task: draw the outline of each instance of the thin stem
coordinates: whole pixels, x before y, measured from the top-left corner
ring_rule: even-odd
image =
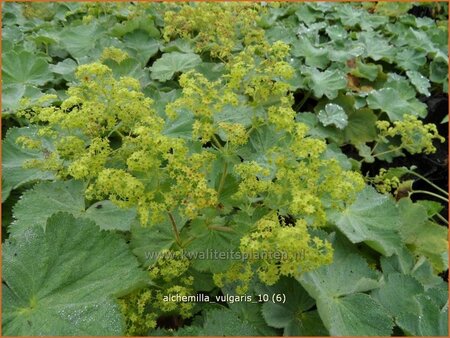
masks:
[[[448,198],[442,196],[434,193],[432,192],[427,191],[423,190],[413,190],[415,191],[411,192],[411,195],[416,193],[420,193],[429,195],[442,200],[448,203],[449,202]]]
[[[399,147],[386,151],[382,152],[372,155],[373,157],[377,157],[381,155],[384,155],[388,153],[394,152],[401,149],[401,147]]]
[[[305,103],[309,98],[311,96],[311,92],[307,92],[309,93],[306,93],[300,102],[295,106],[295,110],[299,111]]]
[[[225,162],[222,175],[220,180],[217,194],[219,197],[223,189],[225,181],[227,174],[228,164],[229,163]]]
[[[175,235],[176,241],[179,246],[181,246],[181,242],[179,234],[174,217],[173,217],[172,213],[168,211],[168,215]]]
[[[213,135],[212,138],[213,143],[220,149],[222,149],[222,146],[219,141],[215,135]]]
[[[438,218],[446,224],[448,225],[449,223],[443,216],[438,213],[434,216],[436,216]]]
[[[436,185],[423,176],[413,171],[408,171],[409,173],[414,175],[418,177],[426,182],[436,189],[438,190],[447,196],[449,195],[448,192]]]
[[[207,227],[209,228],[209,229],[218,231],[227,232],[234,232],[234,230],[232,228],[224,226],[216,226],[212,225]]]
[[[370,153],[370,155],[372,155],[379,144],[379,141],[375,141],[377,142],[375,143],[373,148],[372,149]]]

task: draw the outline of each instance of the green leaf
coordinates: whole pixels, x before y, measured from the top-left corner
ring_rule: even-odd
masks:
[[[166,126],[163,132],[164,135],[167,135],[172,137],[181,138],[188,140],[192,140],[192,129],[194,121],[194,118],[191,112],[183,111],[180,115],[179,113],[175,120],[168,120],[165,125]]]
[[[15,111],[24,107],[20,107],[20,100],[25,97],[31,99],[31,103],[43,95],[43,94],[38,88],[34,86],[15,83],[16,84],[7,85],[5,84],[2,89],[2,113],[7,114],[15,113]]]
[[[416,71],[407,71],[406,73],[412,84],[414,85],[418,92],[427,96],[430,96],[429,87],[430,89],[430,81],[425,77],[423,75]]]
[[[240,318],[237,314],[232,311],[228,309],[224,308],[225,309],[215,309],[208,311],[205,315],[205,322],[202,330],[199,335],[204,336],[258,336],[258,331],[249,322]]]
[[[299,57],[303,57],[307,66],[315,67],[323,69],[328,65],[330,61],[328,57],[328,49],[321,47],[318,48],[314,47],[306,36],[299,36],[299,39],[294,44],[291,52],[293,56]]]
[[[366,261],[354,251],[349,243],[344,244],[344,240],[340,238],[333,241],[334,254],[333,263],[329,265],[321,267],[311,272],[302,273],[297,279],[313,298],[317,300],[319,297],[336,298],[355,293],[364,292],[371,290],[379,286],[378,275],[376,271],[370,269]]]
[[[135,17],[131,19],[131,18],[120,23],[116,23],[111,31],[112,36],[121,37],[125,35],[134,31],[139,30],[145,31],[148,36],[157,39],[160,37],[160,33],[155,24],[152,16],[144,13],[142,15]]]
[[[4,85],[16,84],[31,85],[43,85],[53,79],[53,76],[49,69],[49,66],[45,58],[36,55],[30,52],[24,50],[19,52],[13,51],[2,54],[2,74]]]
[[[403,48],[397,52],[395,56],[395,61],[399,67],[403,70],[417,70],[426,63],[427,59],[426,58],[426,51],[420,51],[413,49]]]
[[[367,98],[367,102],[369,107],[373,109],[379,109],[387,113],[391,121],[403,120],[403,115],[407,114],[411,114],[415,115],[422,116],[426,113],[426,107],[419,103],[419,105],[412,103],[408,100],[404,99],[399,91],[393,88],[387,87],[389,88],[382,88],[378,90],[374,90],[370,92]]]
[[[115,61],[110,59],[103,61],[103,64],[107,65],[112,71],[115,77],[118,79],[121,77],[127,76],[132,77],[140,81],[142,87],[144,87],[151,81],[148,77],[148,72],[143,69],[140,62],[136,59],[132,58],[128,58],[119,63]]]
[[[6,200],[11,190],[17,188],[26,183],[38,180],[48,180],[54,177],[52,173],[42,171],[38,169],[27,169],[23,167],[26,162],[30,160],[40,160],[44,159],[44,154],[36,150],[32,150],[24,149],[16,143],[16,139],[21,136],[26,136],[35,139],[40,139],[37,135],[37,128],[33,126],[34,127],[14,128],[9,129],[2,143],[2,201]]]
[[[325,95],[329,99],[334,99],[338,94],[339,90],[346,88],[347,84],[346,78],[344,74],[338,70],[326,70],[322,72],[314,68],[306,68],[306,66],[303,70],[303,74],[306,76],[306,80],[309,87],[313,91],[315,98],[320,98]]]
[[[218,80],[221,76],[225,74],[225,68],[224,64],[220,63],[206,62],[202,62],[194,69],[198,72],[202,74],[210,81],[214,81]]]
[[[84,182],[71,180],[69,181],[41,182],[32,189],[26,191],[14,208],[14,216],[15,220],[9,230],[12,235],[16,236],[25,232],[30,226],[41,225],[44,229],[48,218],[53,214],[57,212],[66,212],[76,217],[88,218],[95,222],[101,229],[126,231],[130,229],[130,225],[136,216],[136,211],[133,209],[122,209],[116,206],[109,201],[104,201],[98,202],[85,211]]]
[[[188,70],[192,69],[199,65],[202,61],[200,57],[196,54],[191,53],[187,54],[176,52],[172,52],[170,53],[165,53],[162,57],[155,61],[151,68],[150,67],[152,80],[153,79],[161,81],[165,81],[169,80],[173,77],[175,73],[180,72],[184,72]]]
[[[137,256],[142,265],[146,267],[152,265],[157,259],[159,254],[162,250],[171,248],[175,243],[175,235],[172,229],[172,225],[170,222],[169,215],[161,223],[151,224],[145,227],[142,226],[137,222],[132,223],[131,228],[131,241],[130,245],[134,254]],[[178,213],[173,213],[174,218],[179,232],[184,225],[186,221],[179,216]]]
[[[390,45],[387,39],[380,35],[380,34],[373,31],[364,31],[358,34],[358,40],[364,44],[366,50],[364,56],[370,58],[375,61],[384,60],[389,62],[393,59],[394,55],[394,46]]]
[[[350,73],[355,76],[361,78],[367,79],[370,81],[374,81],[377,77],[379,72],[381,72],[381,67],[378,65],[371,63],[364,63],[359,59],[357,59],[356,63],[356,67],[352,69]]]
[[[274,175],[276,167],[272,160],[271,149],[277,146],[282,147],[287,145],[286,138],[286,133],[283,131],[276,131],[274,127],[268,125],[256,129],[251,133],[248,141],[244,146],[237,150],[237,154],[248,161],[254,161],[271,171],[270,175]]]
[[[355,145],[358,151],[358,155],[362,157],[363,160],[367,163],[374,163],[375,161],[375,159],[372,154],[372,148],[368,146],[364,143],[360,143]]]
[[[329,103],[325,105],[324,109],[320,110],[318,114],[318,118],[321,123],[325,126],[331,125],[331,124],[335,125],[339,129],[343,129],[347,126],[348,122],[348,118],[346,113],[342,107],[333,103]]]
[[[382,306],[368,295],[361,293],[357,293],[340,298],[325,299],[319,298],[317,304],[320,316],[329,330],[330,336],[391,336],[393,324],[391,319]]]
[[[408,199],[401,199],[399,202],[399,207],[402,223],[401,221],[400,233],[404,242],[409,246],[414,253],[427,257],[437,271],[442,271],[447,269],[447,262],[442,258],[446,255],[448,248],[448,229],[428,220],[427,210],[423,206]]]
[[[87,24],[89,25],[68,26],[59,33],[60,42],[70,55],[77,60],[79,60],[87,56],[93,56],[92,51],[96,46],[98,40],[102,37],[104,33],[103,29],[96,24]]]
[[[73,59],[68,58],[54,65],[50,65],[50,68],[52,72],[63,76],[64,79],[71,81],[75,79],[74,73],[78,65],[77,64]]]
[[[400,222],[399,213],[394,202],[388,196],[377,193],[374,188],[368,186],[363,191],[358,194],[354,203],[350,205],[344,210],[333,217],[337,226],[352,243],[357,243],[364,242],[376,250],[384,255],[389,256],[396,252],[401,243],[401,239],[398,233]]]
[[[117,206],[108,200],[104,200],[96,203],[89,207],[85,212],[85,217],[90,219],[94,221],[101,229],[108,230],[129,231],[131,225],[135,219],[137,214],[134,208],[125,209]]]
[[[236,226],[227,226],[219,216],[211,221],[200,219],[196,219],[192,221],[189,230],[189,236],[193,238],[185,249],[192,256],[192,266],[199,271],[207,271],[215,273],[224,271],[234,262],[228,255],[233,251],[238,251],[239,241],[241,236],[240,231]]]
[[[236,302],[234,303],[229,303],[228,305],[231,310],[236,313],[238,317],[247,322],[254,327],[258,331],[257,335],[266,336],[277,336],[279,331],[267,325],[266,321],[264,319],[261,311],[262,305],[257,303],[243,302]]]
[[[423,286],[413,277],[396,273],[388,275],[385,284],[377,290],[373,292],[374,297],[387,309],[394,318],[397,324],[406,334],[411,335],[420,336],[447,335],[447,308],[441,309],[425,292]]]
[[[367,263],[356,251],[354,247],[343,238],[339,237],[332,240],[334,251],[333,263],[310,272],[304,273],[296,277],[301,284],[315,300],[319,314],[330,335],[390,335],[392,326],[391,318],[380,305],[368,295],[363,293],[379,287],[378,273],[370,268]]]
[[[191,53],[195,53],[194,52],[193,42],[189,40],[183,39],[176,39],[162,46],[161,47],[161,51],[166,53],[175,52],[187,53],[187,54]]]
[[[153,57],[158,51],[161,45],[160,41],[156,39],[152,38],[144,31],[140,30],[136,30],[125,35],[123,38],[124,45],[126,50],[130,51],[140,62],[142,66],[145,66],[151,57]]]
[[[375,7],[375,11],[380,14],[392,17],[397,17],[401,15],[407,14],[408,11],[413,7],[413,3],[403,2],[405,3],[395,2],[389,2],[383,1],[385,2],[378,2]]]
[[[442,83],[447,82],[448,74],[448,64],[444,61],[440,59],[434,59],[430,64],[429,71],[430,73],[429,77],[430,81],[437,83]]]
[[[115,234],[102,232],[91,221],[75,219],[69,214],[57,213],[48,220],[45,231],[40,225],[29,228],[24,234],[6,242],[3,248],[3,324],[3,334],[19,336],[28,335],[32,336],[47,335],[123,335],[124,324],[120,311],[114,299],[131,291],[144,281],[145,275],[138,267],[137,259],[132,256],[122,238]]]
[[[414,313],[419,310],[418,304],[414,297],[419,294],[424,292],[422,285],[416,280],[410,276],[398,273],[392,273],[387,276],[385,284],[378,289],[373,291],[372,295],[376,299],[388,310],[391,316],[395,317],[399,316],[402,312],[410,312]]]
[[[315,301],[308,294],[295,279],[283,277],[278,283],[271,287],[267,286],[263,286],[258,289],[258,293],[262,294],[266,294],[270,296],[275,295],[284,295],[286,298],[286,302],[274,302],[270,301],[263,304],[262,309],[263,316],[267,324],[276,328],[284,328],[284,336],[304,336],[327,335],[328,333],[320,319],[316,311],[308,311],[315,305]]]
[[[403,328],[403,329],[407,335],[418,336],[448,336],[448,306],[441,309],[427,296],[420,295],[416,297],[420,308],[418,313],[405,312],[400,315],[398,321],[398,325]]]

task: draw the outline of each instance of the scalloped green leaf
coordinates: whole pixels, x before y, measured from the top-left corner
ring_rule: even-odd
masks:
[[[308,311],[315,305],[315,301],[308,294],[295,279],[283,277],[278,283],[273,286],[261,286],[258,290],[259,294],[276,295],[285,295],[286,299],[285,303],[279,302],[275,302],[270,301],[263,304],[262,309],[263,316],[267,324],[276,328],[284,328],[284,336],[306,336],[327,335],[328,333],[318,315],[317,311]]]
[[[328,49],[323,47],[316,47],[312,45],[312,44],[306,36],[299,36],[298,41],[294,42],[291,54],[297,57],[301,57],[305,59],[305,64],[309,66],[318,68],[323,69],[330,63],[328,56]]]
[[[202,61],[200,57],[196,54],[190,53],[186,53],[173,52],[169,53],[166,53],[160,58],[153,63],[152,67],[150,67],[152,79],[161,81],[165,81],[169,80],[173,77],[175,73],[180,72],[184,72],[188,70],[192,69],[199,65]]]
[[[398,50],[395,56],[395,61],[400,68],[404,70],[417,70],[426,63],[427,59],[426,58],[426,51],[420,51],[413,49],[402,49]]]
[[[370,81],[374,81],[377,77],[379,73],[380,71],[381,73],[381,66],[377,65],[373,63],[364,63],[359,59],[357,59],[356,63],[355,68],[351,70],[351,74],[357,77],[366,79]]]
[[[41,182],[32,189],[26,191],[22,196],[18,203],[14,206],[14,215],[15,221],[10,225],[9,232],[14,236],[24,233],[32,225],[39,225],[44,228],[48,218],[53,214],[57,212],[66,212],[71,214],[76,217],[84,217],[93,220],[101,229],[110,230],[118,230],[125,231],[130,229],[130,225],[137,215],[135,209],[122,209],[113,204],[109,201],[102,201],[96,203],[86,210],[84,193],[85,187],[84,182],[71,180],[69,181]]]
[[[257,335],[268,336],[274,336],[278,335],[278,330],[272,327],[268,326],[262,315],[262,305],[258,303],[242,302],[237,302],[233,303],[229,303],[229,307],[238,317],[247,322],[254,327],[258,331]]]
[[[121,237],[112,233],[102,232],[92,221],[77,219],[67,213],[57,213],[48,220],[45,231],[40,225],[30,227],[24,234],[6,242],[3,248],[3,312],[2,320],[3,334],[19,336],[62,335],[122,335],[124,328],[124,323],[115,298],[124,295],[140,285],[145,279],[145,273],[138,268],[138,263]]]
[[[205,315],[205,320],[203,328],[199,335],[204,336],[257,336],[258,332],[255,327],[245,320],[241,318],[235,313],[229,309],[223,308],[225,309],[215,309],[208,311]]]
[[[376,250],[384,255],[389,256],[395,253],[402,243],[401,238],[398,232],[400,225],[400,215],[393,200],[391,200],[388,196],[377,193],[374,188],[367,186],[363,191],[358,194],[356,200],[344,210],[333,217],[335,223],[338,227],[352,243],[357,243],[364,242]]]
[[[401,226],[399,229],[403,240],[411,249],[415,253],[427,257],[437,271],[443,271],[448,268],[448,264],[446,258],[448,250],[448,229],[433,222],[428,220],[428,214],[425,207],[408,199],[401,199],[399,202],[399,209],[401,216]]]
[[[319,298],[317,302],[320,316],[329,330],[330,336],[388,336],[392,334],[393,323],[390,317],[381,305],[368,295],[363,293],[356,293],[340,298]]]
[[[379,274],[370,268],[367,263],[356,251],[352,245],[342,238],[338,237],[332,240],[334,251],[333,263],[310,272],[304,273],[296,277],[301,284],[316,301],[318,312],[330,335],[359,335],[390,335],[393,324],[391,318],[381,305],[364,292],[376,289],[379,285]]]
[[[431,95],[429,91],[430,86],[430,81],[420,73],[416,71],[411,71],[411,70],[406,72],[407,75],[411,82],[417,90],[418,92],[427,96]]]
[[[20,108],[20,100],[25,97],[30,99],[32,103],[34,101],[43,95],[40,89],[34,86],[15,83],[10,85],[3,85],[2,90],[2,100],[1,102],[2,112],[4,115],[8,114],[12,114]]]
[[[379,109],[387,113],[391,121],[403,120],[403,115],[407,114],[411,114],[415,115],[422,116],[426,113],[426,106],[419,101],[414,101],[412,102],[406,99],[404,99],[399,91],[393,88],[387,87],[378,90],[374,90],[370,92],[367,98],[367,102],[369,107],[373,109]]]
[[[337,70],[326,70],[322,72],[315,68],[309,68],[305,67],[302,72],[306,78],[307,84],[313,92],[315,97],[320,98],[325,95],[329,99],[333,99],[337,97],[339,90],[346,88],[347,82],[345,75],[341,71]]]
[[[398,273],[392,273],[387,276],[384,286],[383,284],[379,289],[373,291],[372,295],[376,299],[388,310],[392,317],[396,317],[403,312],[415,312],[419,310],[418,304],[413,297],[424,292],[424,288],[417,280],[410,276]]]
[[[77,60],[79,60],[87,56],[92,56],[92,51],[96,46],[97,42],[104,34],[104,30],[99,25],[95,23],[89,24],[84,24],[76,26],[72,25],[68,26],[59,33],[60,42],[70,55]]]
[[[240,230],[235,226],[226,226],[223,219],[217,217],[210,222],[200,219],[192,220],[189,230],[189,236],[193,238],[185,249],[192,257],[192,266],[199,271],[207,271],[215,273],[224,271],[234,262],[226,255],[233,251],[238,251],[239,241],[241,237]]]
[[[374,31],[363,31],[358,34],[358,41],[364,44],[365,48],[364,57],[370,57],[373,61],[385,60],[389,62],[393,59],[395,51],[394,46],[390,45],[387,38],[386,38],[379,33]]]
[[[24,168],[24,164],[30,160],[42,160],[45,156],[41,151],[24,149],[16,143],[16,139],[21,136],[26,136],[37,140],[37,127],[31,126],[33,127],[15,128],[9,129],[4,140],[2,140],[2,201],[5,201],[9,195],[11,190],[15,189],[26,183],[39,180],[48,180],[54,177],[52,173],[42,171],[38,169],[32,169]]]
[[[412,277],[398,273],[392,273],[387,276],[386,283],[377,290],[373,291],[373,296],[385,307],[394,318],[398,326],[404,330],[405,334],[419,336],[434,336],[447,335],[448,318],[447,313],[447,308],[439,302],[439,304],[428,295],[425,292],[424,288],[417,280]],[[439,300],[440,296],[435,299]]]
[[[33,53],[24,50],[19,52],[13,50],[2,54],[2,78],[5,85],[15,84],[32,85],[43,85],[53,79],[53,75],[50,70],[47,60],[44,57],[38,56]]]
[[[138,258],[142,265],[147,267],[153,264],[159,257],[161,251],[169,248],[176,243],[176,239],[168,214],[163,221],[155,224],[150,224],[144,227],[138,222],[133,222],[131,225],[131,240],[130,245],[133,252]],[[186,222],[178,213],[172,213],[178,230],[180,232]]]
[[[420,309],[418,313],[405,312],[399,315],[399,317],[397,321],[399,326],[403,328],[404,332],[408,335],[415,336],[448,336],[448,305],[440,309],[428,296],[420,295],[416,297]]]
[[[311,272],[304,273],[298,276],[297,279],[313,298],[317,300],[319,297],[336,298],[355,293],[364,292],[371,290],[379,286],[378,277],[378,273],[370,269],[366,261],[354,251],[349,243],[345,243],[343,239],[340,238],[333,241],[334,254],[333,263],[329,265],[321,267]]]
[[[329,103],[325,105],[324,109],[320,110],[318,114],[318,118],[321,123],[325,126],[333,125],[340,129],[344,129],[348,124],[348,118],[346,113],[342,107],[333,103]]]
[[[139,30],[135,30],[135,31],[128,33],[123,38],[124,45],[126,50],[130,51],[140,62],[142,66],[146,65],[150,58],[156,54],[161,46],[161,42],[160,41],[149,36],[145,31]]]

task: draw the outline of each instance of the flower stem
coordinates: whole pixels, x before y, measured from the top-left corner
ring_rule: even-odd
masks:
[[[429,195],[442,200],[448,203],[449,202],[448,198],[442,196],[434,193],[432,192],[427,191],[423,190],[415,190],[411,192],[411,195],[416,193],[420,193]]]
[[[217,135],[213,135],[212,138],[213,143],[220,149],[222,149],[222,146],[216,136]]]
[[[448,192],[438,186],[430,181],[428,179],[421,175],[411,170],[410,170],[407,172],[418,177],[426,182],[439,191],[447,196],[449,195]]]
[[[448,225],[449,223],[443,216],[438,213],[434,216],[436,216],[438,218],[446,224]]]
[[[222,175],[220,180],[217,194],[219,198],[221,192],[222,192],[224,185],[227,173],[228,168],[228,164],[229,163],[225,162],[223,169]]]
[[[179,246],[181,247],[181,242],[179,234],[175,220],[171,212],[168,211],[168,215],[174,232],[176,241]]]

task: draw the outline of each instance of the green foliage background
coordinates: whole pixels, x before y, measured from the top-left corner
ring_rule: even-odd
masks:
[[[428,200],[412,199],[411,179],[424,179],[414,168],[390,168],[373,177],[363,171],[363,164],[389,166],[397,157],[434,152],[440,140],[436,126],[423,121],[428,113],[424,98],[448,92],[448,3],[200,3],[6,3],[2,7],[2,166],[3,237],[2,331],[4,335],[285,335],[290,336],[339,335],[448,335],[448,287],[443,277],[448,269],[447,221],[440,213],[449,193],[431,183]],[[193,295],[197,293],[211,295],[284,295],[286,302],[167,303],[162,298],[168,294]],[[269,251],[302,253],[301,259],[253,259],[243,262],[191,259],[182,256],[212,250],[247,253]],[[430,14],[421,18],[408,13],[419,6]],[[158,260],[147,253],[171,254]]]

